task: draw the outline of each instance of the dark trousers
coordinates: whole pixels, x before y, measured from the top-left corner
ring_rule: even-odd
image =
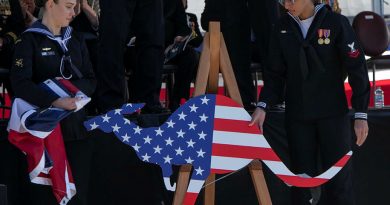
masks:
[[[351,149],[352,137],[350,130],[350,120],[347,115],[343,115],[319,120],[304,121],[289,119],[286,122],[287,134],[289,142],[292,170],[295,174],[306,174],[310,176],[316,176],[332,166]],[[332,179],[322,187],[322,192],[319,204],[326,205],[351,205],[355,204],[353,193],[352,180],[352,165],[350,160],[345,167]],[[292,187],[292,204],[297,205],[301,205],[310,204],[309,201],[312,197],[309,189]]]
[[[199,54],[192,48],[188,46],[183,52],[173,59],[167,64],[171,63],[178,66],[178,68],[174,74],[174,83],[173,92],[171,96],[170,103],[170,108],[172,112],[177,109],[180,105],[180,100],[183,98],[188,100],[190,96],[190,85],[196,74],[197,69],[199,61]]]
[[[271,31],[273,28],[273,26],[277,21],[280,16],[280,8],[279,4],[277,0],[264,0],[260,1],[256,0],[248,0],[248,5],[251,21],[251,27],[256,39],[255,46],[256,56],[253,56],[254,59],[259,59],[262,66],[266,66],[267,62],[266,63],[269,47],[269,42]]]
[[[133,149],[120,141],[112,134],[107,134],[97,130],[90,133],[94,147],[89,194],[89,205],[125,205],[129,204],[140,205],[160,205],[165,201],[166,195],[161,170],[157,165],[141,162]]]
[[[251,59],[250,36],[250,27],[248,19],[242,19],[242,22],[226,27],[222,26],[222,31],[231,61],[233,69],[238,86],[244,106],[248,106],[253,102],[255,102],[254,90],[254,86],[251,74],[250,67]]]
[[[14,146],[8,142],[7,137],[7,133],[1,132],[0,139],[0,184],[3,184],[7,186],[7,197],[9,205],[20,205],[29,204],[29,200],[28,187],[29,181],[27,173],[27,163],[25,159],[24,154],[20,151]],[[1,127],[2,130],[6,128]]]
[[[248,7],[246,1],[230,0],[206,0],[205,10],[203,11],[201,22],[204,29],[208,30],[209,21],[213,21],[217,20],[221,22],[221,30],[223,34],[238,86],[244,106],[246,106],[255,101],[253,80],[252,80],[250,68],[251,58],[251,47],[250,43],[251,39],[250,17]]]
[[[134,95],[137,101],[147,103],[147,105],[154,105],[159,103],[159,93],[161,86],[161,72],[163,64],[164,34],[163,12],[161,0],[119,0],[114,3],[109,0],[100,0],[101,13],[100,22],[100,40],[98,66],[97,72],[98,82],[98,108],[102,111],[109,110],[113,108],[121,106],[126,100],[126,91],[123,58],[125,47],[132,32],[137,38],[136,43],[137,63],[137,67],[134,72],[135,76],[134,81],[135,88]]]

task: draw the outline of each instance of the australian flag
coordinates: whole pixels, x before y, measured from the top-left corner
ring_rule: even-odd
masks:
[[[53,192],[56,199],[59,204],[66,204],[76,194],[76,190],[71,171],[66,155],[63,139],[59,122],[73,112],[77,111],[90,101],[90,98],[85,95],[72,84],[68,81],[63,79],[50,79],[40,84],[41,88],[54,93],[60,97],[76,97],[78,100],[76,110],[70,111],[52,107],[46,108],[39,108],[17,97],[13,102],[10,121],[8,126],[9,136],[9,141],[26,154],[28,166],[28,171],[31,182],[38,184],[52,186]]]

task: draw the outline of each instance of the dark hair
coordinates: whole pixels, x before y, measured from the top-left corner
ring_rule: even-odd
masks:
[[[35,0],[35,3],[37,7],[44,7],[46,3],[48,0]],[[56,3],[59,1],[57,0],[52,0]]]

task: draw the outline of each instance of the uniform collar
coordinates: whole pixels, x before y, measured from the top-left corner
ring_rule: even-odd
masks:
[[[34,22],[32,26],[24,32],[34,32],[44,34],[49,37],[55,38],[55,37],[51,31],[43,24],[42,24],[41,20],[37,20],[39,21]],[[71,37],[72,27],[68,26],[66,27],[62,27],[60,33],[61,31],[61,36],[63,40],[64,40]]]
[[[45,36],[51,40],[57,42],[63,53],[63,55],[61,59],[60,67],[60,71],[61,75],[64,79],[68,79],[72,78],[72,74],[65,76],[64,71],[67,70],[76,74],[79,78],[83,77],[82,73],[75,67],[71,60],[70,54],[68,49],[67,46],[68,42],[71,38],[72,29],[70,26],[61,28],[61,38],[56,38],[43,23],[39,20],[40,21],[37,21],[28,29],[24,32],[29,32],[41,34]]]
[[[72,27],[69,26],[61,28],[61,39],[56,38],[50,30],[43,24],[42,24],[41,20],[38,20],[29,28],[24,32],[31,32],[40,34],[44,35],[50,39],[57,42],[60,46],[63,52],[66,53],[68,52],[67,44],[70,39],[71,39]]]
[[[315,10],[314,17],[313,21],[308,31],[305,40],[303,37],[302,30],[301,32],[300,26],[300,22],[299,18],[293,16],[289,13],[288,12],[289,17],[286,19],[290,28],[293,30],[295,35],[300,42],[308,42],[318,33],[316,32],[321,25],[322,21],[324,20],[327,13],[327,9],[325,4],[319,4],[315,6]]]
[[[315,17],[320,10],[326,5],[322,3],[320,4],[315,5],[315,11],[313,17],[314,15],[314,19]],[[300,24],[300,20],[301,21],[298,17],[294,16],[289,12],[288,11],[289,16],[295,20],[298,24]]]

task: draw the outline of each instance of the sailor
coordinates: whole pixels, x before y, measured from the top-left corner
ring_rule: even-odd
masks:
[[[256,110],[252,117],[251,125],[258,124],[261,128],[268,108],[281,102],[285,95],[286,111],[286,129],[291,157],[292,169],[296,174],[304,174],[315,177],[319,172],[316,164],[321,164],[322,169],[327,170],[352,148],[353,143],[350,131],[350,119],[347,114],[348,110],[347,100],[344,89],[344,74],[348,74],[349,82],[353,90],[352,105],[354,112],[354,130],[357,138],[356,144],[360,146],[364,143],[368,134],[367,113],[370,91],[370,87],[364,53],[346,17],[333,12],[323,4],[315,4],[313,0],[284,0],[283,4],[288,11],[280,20],[275,27],[271,36],[269,55],[270,62],[264,71],[264,87],[260,95],[260,101]],[[346,205],[355,204],[352,187],[351,164],[349,162],[338,175],[324,186],[324,193],[320,199],[320,203]],[[310,204],[314,200],[308,189],[292,188],[292,198],[293,204]],[[318,161],[318,152],[320,156],[320,163]]]

